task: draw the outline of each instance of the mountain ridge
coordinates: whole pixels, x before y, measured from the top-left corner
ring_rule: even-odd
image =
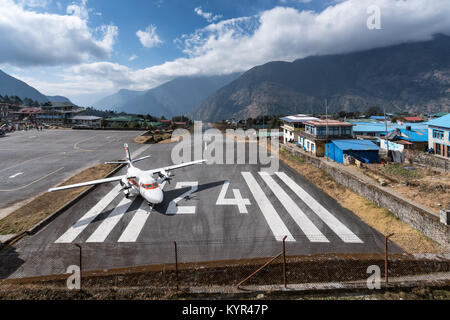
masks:
[[[144,114],[150,114],[158,117],[163,116],[169,118],[186,114],[190,110],[196,106],[208,96],[221,87],[236,79],[241,73],[234,73],[229,75],[209,76],[192,76],[178,77],[159,86],[145,91],[135,91],[122,89],[94,104],[94,107],[110,108],[115,107],[116,111],[129,113]],[[115,101],[117,105],[105,105],[106,103]]]
[[[40,103],[51,102],[67,102],[72,103],[69,99],[63,96],[46,96],[36,89],[29,85],[25,82],[14,77],[0,70],[0,95],[5,96],[5,95],[12,96],[17,96],[22,99],[27,98],[36,101]]]
[[[225,119],[255,117],[266,114],[325,113],[324,102],[327,98],[330,112],[336,112],[340,110],[353,111],[363,111],[372,106],[386,107],[387,111],[404,111],[419,112],[448,111],[450,103],[450,36],[438,35],[431,41],[404,43],[392,46],[344,54],[307,57],[290,62],[275,61],[251,68],[236,80],[215,92],[189,113],[192,118],[210,121],[217,121]]]

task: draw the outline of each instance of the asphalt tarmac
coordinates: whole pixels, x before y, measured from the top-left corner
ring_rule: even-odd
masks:
[[[4,210],[47,191],[48,188],[55,186],[79,172],[94,165],[109,161],[123,158],[123,143],[128,143],[132,149],[137,150],[142,146],[132,140],[142,132],[130,131],[101,131],[79,130],[30,130],[10,133],[0,139],[0,218],[9,210]]]
[[[300,175],[282,163],[275,174],[262,173],[264,166],[257,164],[249,164],[248,146],[244,164],[205,164],[176,170],[170,184],[166,183],[164,187],[164,202],[152,209],[139,197],[127,201],[117,184],[100,185],[34,236],[25,237],[0,257],[3,261],[0,267],[0,278],[12,278],[65,273],[69,265],[78,264],[80,251],[76,244],[82,247],[83,270],[98,270],[169,263],[174,263],[174,241],[178,242],[178,262],[197,262],[274,256],[281,250],[282,240],[286,235],[286,249],[288,255],[327,253],[384,253],[384,237]],[[172,165],[171,152],[175,144],[156,144],[143,151],[141,156],[152,154],[151,158],[136,164],[140,169],[149,169]],[[101,153],[97,151],[92,154],[88,152],[76,154],[92,157]],[[95,147],[89,144],[89,140],[79,145],[87,149]],[[402,252],[397,246],[391,245],[390,252]],[[60,165],[67,166],[63,156]],[[120,148],[115,158],[120,158]],[[125,168],[118,175],[125,174]],[[228,139],[227,144],[235,144]]]

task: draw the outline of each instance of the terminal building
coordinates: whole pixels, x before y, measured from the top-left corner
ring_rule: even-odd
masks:
[[[36,116],[36,121],[39,123],[43,123],[55,125],[67,125],[72,123],[71,119],[84,110],[84,109],[67,102],[53,102],[48,105],[41,106],[41,110]]]

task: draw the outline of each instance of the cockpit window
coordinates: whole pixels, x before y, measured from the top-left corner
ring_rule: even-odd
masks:
[[[157,186],[159,186],[157,182],[156,182],[152,184],[141,184],[141,187],[147,190],[155,189],[159,187]]]

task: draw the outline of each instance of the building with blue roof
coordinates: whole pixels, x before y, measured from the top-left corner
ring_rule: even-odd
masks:
[[[369,140],[333,140],[326,144],[326,156],[327,156],[334,161],[345,165],[345,160],[348,156],[352,157],[357,160],[364,163],[377,163],[379,160],[379,148],[376,144]]]
[[[399,151],[401,152],[405,149],[412,149],[421,151],[425,151],[428,147],[428,128],[412,128],[410,125],[405,128],[400,127],[394,130],[389,132],[387,136],[388,141],[387,144],[385,138],[379,138],[381,148],[385,149],[389,148],[390,151]]]
[[[369,119],[372,119],[380,121],[389,120],[390,118],[387,114],[385,118],[385,116],[370,116]]]
[[[353,131],[353,136],[356,137],[360,136],[371,137],[380,137],[386,135],[386,127],[385,123],[364,122],[351,120],[346,121],[354,124]],[[388,121],[387,124],[387,133],[397,129],[422,130],[428,130],[428,123],[407,123],[401,124],[395,123]]]
[[[428,122],[428,128],[429,126],[428,135],[428,148],[433,150],[435,155],[444,156],[442,157],[450,158],[450,114],[434,119]]]

